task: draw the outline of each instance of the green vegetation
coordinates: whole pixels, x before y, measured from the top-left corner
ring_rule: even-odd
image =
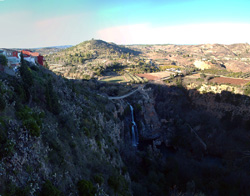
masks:
[[[46,181],[43,185],[40,193],[39,196],[60,196],[61,194],[61,192],[53,185],[51,181],[47,180]]]
[[[45,92],[47,107],[49,111],[55,114],[59,114],[60,110],[60,105],[59,105],[57,96],[53,89],[52,82],[50,78],[46,86],[46,90]]]
[[[7,136],[8,132],[7,133],[8,127],[6,125],[5,119],[0,117],[0,160],[4,157],[8,156],[12,154],[13,154],[14,150],[14,148],[15,144],[11,141],[9,140]]]
[[[250,94],[250,82],[248,83],[244,86],[244,94],[249,96]]]
[[[0,55],[0,65],[7,66],[8,62],[7,58],[3,55]]]
[[[178,70],[182,68],[180,66],[172,65],[163,65],[159,67],[160,71],[166,71],[168,69],[174,69]]]
[[[95,176],[94,174],[94,178],[93,176],[95,183],[96,183],[100,185],[102,185],[104,183],[104,179],[102,175],[100,174],[96,174]]]
[[[113,190],[116,196],[117,194],[118,192],[118,195],[128,195],[127,190],[128,192],[128,185],[126,181],[123,176],[115,172],[115,173],[108,178],[108,184]]]
[[[145,61],[141,59],[137,61],[134,62],[137,62],[137,65],[133,65],[129,66],[129,67],[128,71],[132,74],[134,74],[132,75],[143,73],[141,74],[146,73],[150,73],[159,71],[159,69],[155,66],[145,62]]]
[[[95,196],[96,190],[97,189],[93,186],[92,182],[88,181],[83,179],[84,180],[79,181],[77,185],[78,189],[79,196]]]
[[[6,105],[3,95],[1,88],[0,89],[0,112],[4,110],[6,106]],[[0,85],[0,87],[1,87],[1,86]]]
[[[113,77],[111,76],[101,80],[101,81],[111,83],[129,83],[136,84],[148,82],[148,80],[146,78],[144,79],[138,76],[134,75],[130,74],[132,73],[126,72],[125,73],[123,76],[115,76]]]
[[[30,87],[33,85],[34,81],[33,83],[33,78],[31,70],[28,66],[23,57],[23,54],[21,53],[20,71],[20,75],[24,84],[25,89],[31,88]]]
[[[136,84],[141,83],[149,82],[148,81],[146,78],[144,79],[138,76],[134,75],[130,74],[132,73],[126,72],[124,75],[124,76],[126,79],[128,81],[133,84],[136,83]]]
[[[100,80],[100,81],[112,83],[125,83],[126,81],[124,78],[124,76],[116,76],[112,77],[108,77],[104,79]]]
[[[57,74],[62,74],[67,77],[74,78],[83,79],[87,79],[84,75],[89,75],[91,79],[94,75],[99,76],[109,72],[122,72],[126,66],[125,59],[130,59],[134,55],[138,55],[139,52],[132,50],[128,48],[111,43],[109,43],[99,40],[91,40],[79,44],[75,46],[59,52],[55,54],[48,55],[46,58],[49,64],[58,64],[63,65],[59,67],[55,65],[49,66],[51,70],[61,67]]]
[[[42,124],[42,120],[41,120],[44,116],[44,114],[43,113],[39,113],[33,112],[28,106],[24,106],[20,108],[20,109],[16,114],[19,119],[23,121],[22,122],[23,126],[27,128],[30,132],[31,135],[34,136],[39,137],[40,135],[40,128]]]

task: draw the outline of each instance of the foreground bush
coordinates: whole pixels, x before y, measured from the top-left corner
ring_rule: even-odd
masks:
[[[79,196],[94,196],[96,192],[96,188],[93,186],[92,182],[88,181],[83,179],[84,180],[79,181],[77,185],[78,191],[79,192]]]

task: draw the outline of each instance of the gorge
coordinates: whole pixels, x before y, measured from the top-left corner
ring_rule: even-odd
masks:
[[[249,195],[249,158],[250,100],[249,96],[243,94],[243,90],[230,92],[225,88],[212,92],[207,89],[215,86],[204,80],[209,76],[193,74],[185,81],[185,76],[177,75],[168,77],[169,82],[143,80],[133,74],[133,81],[137,80],[138,84],[127,81],[123,83],[106,82],[94,77],[86,79],[68,79],[43,67],[25,63],[28,65],[20,72],[20,76],[12,76],[0,71],[0,185],[0,195],[88,195],[161,196],[178,194],[183,195]],[[103,73],[108,78],[132,78],[125,65],[121,66],[117,64],[106,67]],[[152,68],[147,64],[139,61],[137,67]],[[205,82],[206,88],[198,89],[200,82]],[[112,47],[117,50],[116,56],[119,56],[119,48],[113,44]],[[125,73],[118,75],[117,70]],[[85,61],[92,62],[93,58]],[[121,59],[125,62],[130,59]]]

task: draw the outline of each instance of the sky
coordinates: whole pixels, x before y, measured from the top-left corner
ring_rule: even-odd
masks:
[[[210,44],[217,43],[222,44],[245,43],[250,43],[250,0],[244,0],[154,0],[48,0],[0,0],[0,48],[29,48],[68,45],[75,45],[87,40],[93,39],[101,39],[108,42],[113,42],[117,44]]]

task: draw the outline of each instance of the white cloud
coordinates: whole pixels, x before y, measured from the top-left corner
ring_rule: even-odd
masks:
[[[108,28],[98,31],[98,37],[104,40],[114,42],[120,44],[164,44],[168,43],[175,44],[192,44],[215,43],[229,44],[236,43],[243,43],[247,42],[250,43],[250,24],[224,23],[213,23],[209,24],[192,24],[176,26],[156,27],[152,27],[148,24],[141,24],[122,26]]]

